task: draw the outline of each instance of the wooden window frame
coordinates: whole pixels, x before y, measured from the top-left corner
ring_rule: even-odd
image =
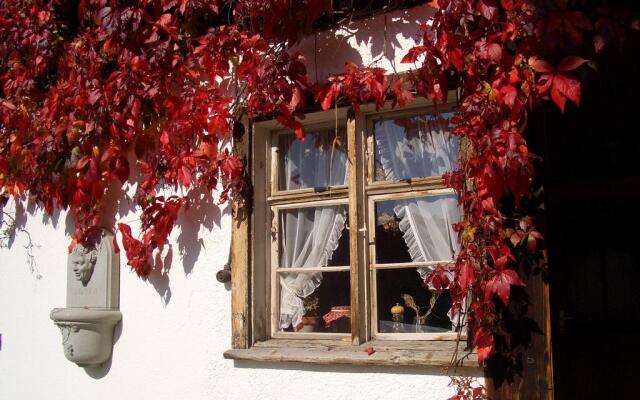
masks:
[[[288,272],[324,272],[328,273],[333,272],[350,272],[350,266],[346,266],[305,268],[279,268],[280,253],[279,251],[280,237],[275,240],[271,240],[269,245],[270,259],[269,268],[270,272],[269,295],[268,302],[270,312],[266,314],[270,316],[269,325],[269,337],[277,339],[341,339],[350,337],[350,333],[308,332],[282,332],[277,329],[279,320],[278,305],[280,292],[278,274]],[[348,205],[348,199],[346,198],[316,200],[313,198],[306,198],[304,202],[287,202],[286,204],[270,205],[271,215],[272,217],[270,227],[279,226],[280,214],[280,210],[307,208],[329,206]],[[315,203],[310,204],[311,200]]]
[[[376,120],[386,119],[396,117],[410,117],[418,115],[432,115],[436,113],[447,113],[455,110],[455,103],[450,101],[437,107],[423,104],[410,108],[398,110],[371,111],[363,113],[365,130],[359,134],[366,139],[365,163],[367,170],[364,181],[365,185],[362,197],[367,206],[367,262],[369,274],[368,278],[371,295],[369,300],[371,313],[369,323],[371,332],[370,337],[377,339],[400,340],[449,340],[466,339],[466,332],[418,333],[378,333],[377,304],[377,271],[383,269],[405,269],[423,266],[432,266],[451,262],[451,260],[442,260],[423,262],[414,262],[387,264],[376,264],[375,259],[375,202],[397,199],[435,196],[455,193],[452,189],[446,188],[443,180],[440,176],[420,177],[395,181],[376,181],[375,154],[376,154],[374,124]]]
[[[296,190],[286,194],[277,191],[271,196],[274,169],[271,162],[274,155],[272,135],[283,128],[274,120],[254,123],[247,135],[236,143],[238,153],[246,156],[254,187],[252,203],[233,206],[232,250],[232,349],[224,353],[226,358],[271,361],[284,361],[386,365],[422,365],[441,366],[450,365],[452,359],[464,357],[464,366],[478,371],[476,355],[465,352],[466,343],[455,340],[456,333],[447,337],[420,334],[420,341],[410,334],[403,341],[374,335],[371,307],[370,229],[367,225],[367,202],[370,195],[378,199],[382,194],[434,192],[444,189],[441,178],[421,178],[400,182],[372,182],[367,180],[370,161],[372,157],[368,124],[372,116],[395,112],[387,105],[381,111],[366,104],[358,114],[345,108],[306,114],[305,126],[320,126],[338,120],[346,121],[347,139],[348,185],[319,192],[309,189]],[[311,200],[332,203],[348,204],[348,218],[350,251],[351,335],[336,337],[318,333],[291,333],[273,332],[276,313],[271,310],[275,270],[263,266],[272,264],[265,259],[268,253],[273,258],[267,223],[271,209],[293,208]],[[426,101],[417,101],[399,113],[412,114],[434,110],[434,105]],[[362,357],[360,350],[374,345],[377,352],[372,356]],[[437,111],[451,110],[438,106]]]

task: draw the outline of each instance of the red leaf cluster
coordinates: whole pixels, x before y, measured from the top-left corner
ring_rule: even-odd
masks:
[[[449,86],[454,82],[462,97],[457,114],[452,120],[455,134],[462,138],[464,153],[458,170],[444,176],[446,183],[458,193],[464,217],[456,227],[463,245],[450,274],[437,269],[426,277],[431,287],[448,285],[454,309],[464,309],[481,364],[497,352],[508,359],[516,359],[508,345],[510,332],[501,320],[514,296],[514,287],[525,286],[519,274],[520,266],[526,262],[542,262],[542,236],[535,228],[535,220],[522,205],[523,199],[528,196],[535,173],[533,160],[525,136],[529,111],[542,100],[550,99],[564,112],[568,100],[579,106],[581,91],[580,76],[587,61],[584,56],[592,56],[614,37],[612,30],[633,29],[633,18],[587,2],[562,2],[554,3],[530,0],[435,0],[429,5],[437,9],[435,17],[421,28],[423,42],[408,51],[402,62],[416,64],[409,78],[418,94],[437,102],[445,102]],[[454,398],[476,398],[467,385]],[[618,15],[624,24],[613,24],[612,14]],[[588,48],[592,37],[596,47]],[[595,25],[597,32],[592,36]]]
[[[355,111],[360,112],[360,105],[372,102],[376,104],[376,109],[382,107],[388,98],[393,98],[393,106],[397,104],[404,108],[407,101],[413,100],[413,95],[405,86],[404,80],[399,77],[388,78],[384,69],[369,67],[359,67],[352,63],[346,63],[344,73],[328,77],[329,83],[325,85],[318,85],[315,89],[316,99],[321,106],[326,111],[341,98],[344,98]]]
[[[212,190],[221,185],[221,201],[246,189],[243,160],[225,150],[219,151],[230,138],[237,120],[245,113],[253,115],[278,113],[283,124],[293,127],[301,138],[305,134],[295,114],[304,106],[308,85],[302,56],[284,51],[289,44],[301,36],[300,23],[309,24],[330,10],[330,2],[314,0],[289,3],[270,1],[239,1],[230,11],[236,20],[223,22],[219,14],[222,4],[215,1],[181,0],[114,2],[87,0],[76,2],[8,0],[0,4],[0,195],[21,198],[26,191],[50,213],[56,208],[71,209],[76,226],[74,241],[83,243],[90,228],[97,224],[105,191],[112,181],[139,183],[135,199],[142,212],[142,235],[136,240],[127,226],[119,226],[131,267],[143,277],[151,271],[149,260],[152,251],[163,247],[181,208],[187,203],[191,189],[202,187]],[[161,193],[181,187],[187,192],[185,198],[166,197]],[[131,177],[133,159],[139,170],[139,176]],[[70,16],[78,16],[71,25]]]

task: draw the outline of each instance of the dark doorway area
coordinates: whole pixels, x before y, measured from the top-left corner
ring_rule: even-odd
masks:
[[[597,58],[598,72],[588,72],[583,88],[582,105],[578,108],[572,107],[563,114],[550,107],[535,117],[543,127],[547,228],[546,236],[549,255],[555,399],[594,399],[637,398],[640,354],[640,99],[640,40],[633,36],[625,44],[623,51],[613,48],[607,50]]]

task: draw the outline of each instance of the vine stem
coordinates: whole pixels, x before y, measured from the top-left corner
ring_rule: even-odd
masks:
[[[42,279],[42,276],[37,266],[35,258],[34,249],[35,248],[40,246],[34,242],[30,233],[24,228],[18,225],[15,216],[3,210],[2,213],[2,217],[0,220],[0,228],[4,228],[0,232],[0,248],[5,248],[10,249],[17,233],[24,234],[28,242],[23,247],[25,248],[27,255],[27,262],[30,272],[35,275],[38,280]]]

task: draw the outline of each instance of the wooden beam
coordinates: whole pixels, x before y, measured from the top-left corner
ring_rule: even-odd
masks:
[[[269,326],[269,288],[270,276],[267,270],[268,260],[269,232],[270,224],[266,223],[271,219],[267,216],[268,210],[266,197],[268,196],[268,184],[267,179],[270,170],[269,155],[271,151],[270,144],[270,131],[255,124],[251,124],[251,169],[253,189],[253,201],[251,219],[250,241],[251,263],[250,280],[251,316],[251,339],[249,344],[268,338]]]
[[[227,359],[279,362],[297,362],[330,365],[337,364],[384,366],[425,366],[448,367],[455,350],[456,342],[451,341],[413,342],[404,342],[384,341],[374,340],[359,346],[354,346],[339,340],[314,340],[313,342],[297,340],[274,339],[264,342],[257,342],[252,348],[245,350],[229,350],[223,354]],[[461,375],[481,376],[481,369],[477,367],[477,358],[475,354],[466,354],[463,349],[464,345],[460,343],[459,354],[465,357],[461,367],[456,372]],[[366,350],[370,347],[376,351],[371,354]]]
[[[539,275],[527,277],[523,277],[528,295],[532,300],[529,306],[527,316],[535,321],[543,332],[539,334],[533,332],[531,343],[523,355],[523,368],[521,376],[516,376],[511,384],[505,381],[499,388],[493,387],[494,380],[487,371],[487,381],[491,399],[496,400],[554,400],[553,382],[550,309],[548,285]]]
[[[347,135],[349,199],[349,232],[350,254],[350,299],[352,314],[351,322],[352,344],[359,345],[367,340],[366,321],[367,317],[366,280],[366,265],[363,250],[365,246],[366,222],[364,218],[364,167],[365,169],[363,134],[356,131],[356,114],[350,109],[347,116]]]
[[[232,276],[231,285],[232,297],[231,302],[232,324],[232,349],[247,349],[250,345],[250,287],[249,283],[250,271],[250,244],[249,240],[250,228],[249,207],[250,199],[233,199],[232,208],[231,268]],[[234,146],[236,152],[245,162],[246,171],[251,171],[250,145],[250,133],[246,129],[244,135],[236,139]]]

